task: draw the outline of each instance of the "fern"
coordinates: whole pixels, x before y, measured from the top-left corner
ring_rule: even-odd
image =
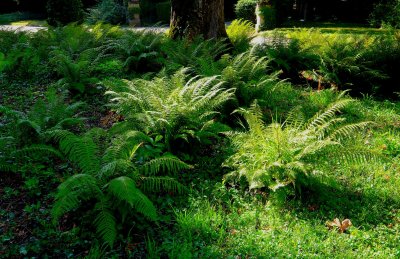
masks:
[[[101,190],[98,188],[96,180],[94,177],[86,174],[78,174],[69,178],[58,187],[58,191],[56,197],[56,202],[52,210],[53,221],[56,221],[63,215],[68,212],[79,207],[82,200],[88,200],[91,198],[95,198],[101,195]]]
[[[78,165],[81,169],[83,174],[89,174],[93,175],[99,171],[100,166],[96,155],[98,152],[97,146],[90,137],[79,137],[67,131],[54,131],[50,133],[51,138],[52,138],[59,142],[59,147],[62,152],[67,155],[70,160]]]
[[[248,110],[241,109],[240,111],[244,116],[248,125],[249,131],[229,134],[236,152],[223,164],[234,169],[232,173],[226,175],[225,180],[245,178],[249,185],[249,189],[267,187],[273,190],[292,184],[298,188],[307,181],[308,174],[315,170],[324,158],[330,161],[345,161],[351,163],[364,163],[377,157],[370,152],[358,150],[351,150],[345,144],[344,139],[353,137],[356,132],[370,125],[369,121],[353,124],[346,124],[343,118],[338,118],[337,114],[352,101],[348,99],[339,99],[324,110],[318,113],[307,122],[302,115],[294,115],[300,112],[298,108],[289,114],[288,120],[281,124],[273,123],[267,126],[261,120],[262,114],[258,106],[254,105]]]
[[[148,192],[149,191],[158,192],[165,191],[182,194],[186,191],[186,187],[173,178],[169,177],[165,177],[161,176],[162,177],[141,177],[140,180],[140,186],[143,190]]]
[[[220,69],[219,65],[216,61],[225,53],[228,51],[228,46],[225,40],[204,40],[200,38],[195,38],[190,44],[188,40],[174,41],[168,41],[163,43],[162,48],[163,52],[165,52],[167,57],[165,62],[167,73],[168,74],[172,73],[181,69],[184,67],[190,67],[197,75],[208,76],[212,76],[220,73]]]
[[[267,98],[275,88],[278,88],[284,83],[278,79],[279,72],[271,73],[270,68],[270,61],[263,57],[256,56],[255,52],[255,48],[238,55],[235,58],[227,60],[229,65],[222,71],[222,78],[228,86],[236,89],[235,93],[239,106],[244,106],[249,107],[255,99],[263,100],[267,100]]]
[[[50,155],[59,158],[63,158],[63,156],[61,152],[53,147],[52,146],[44,145],[36,144],[38,145],[33,145],[25,147],[22,148],[17,150],[12,153],[12,156],[20,158],[26,157],[30,157],[37,156],[35,157],[48,156]]]
[[[117,224],[124,223],[126,216],[132,216],[132,212],[140,213],[150,220],[157,220],[157,212],[155,206],[139,188],[142,187],[146,192],[166,190],[181,193],[184,187],[176,181],[168,177],[156,177],[153,175],[161,173],[171,174],[190,167],[177,158],[171,155],[151,159],[140,151],[144,144],[156,144],[153,140],[141,132],[135,131],[129,131],[113,139],[113,144],[106,149],[103,155],[99,155],[99,151],[92,138],[101,133],[93,131],[82,136],[78,136],[66,131],[53,131],[51,137],[60,144],[60,149],[80,168],[82,173],[72,176],[60,185],[52,213],[55,220],[65,213],[70,212],[84,206],[90,208],[97,216],[93,223],[97,233],[109,246],[113,246],[117,238]],[[90,200],[96,203],[92,206],[88,206],[84,202]],[[150,177],[140,173],[151,175]]]
[[[108,191],[119,200],[127,203],[133,208],[144,215],[151,220],[155,220],[157,216],[156,210],[152,202],[138,189],[136,187],[135,181],[130,178],[125,176],[121,176],[112,180],[108,184]]]
[[[156,135],[162,135],[165,143],[169,150],[171,150],[173,141],[180,139],[191,140],[194,136],[199,137],[201,142],[207,138],[201,139],[205,131],[216,134],[219,132],[211,132],[219,127],[211,127],[218,115],[218,110],[222,105],[233,97],[234,89],[223,89],[223,83],[216,77],[194,77],[187,81],[186,76],[187,70],[183,69],[170,78],[156,78],[151,81],[140,79],[132,81],[126,81],[124,85],[107,84],[111,90],[105,93],[111,97],[112,107],[120,113],[124,115],[126,122],[134,129]],[[203,134],[195,134],[201,130]]]
[[[111,247],[112,247],[117,237],[117,224],[116,219],[112,210],[111,209],[111,202],[107,200],[100,200],[96,205],[95,209],[96,217],[93,223],[96,227],[96,231],[99,236]]]
[[[140,172],[144,175],[149,176],[155,175],[159,172],[161,171],[168,172],[171,174],[175,174],[185,169],[189,169],[191,167],[190,166],[183,162],[181,160],[174,156],[170,155],[164,155],[164,156],[153,159],[146,163],[144,165],[140,167]]]

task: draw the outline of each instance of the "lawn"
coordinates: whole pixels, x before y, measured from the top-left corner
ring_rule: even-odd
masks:
[[[397,31],[356,28],[281,29],[261,34],[269,39],[264,46],[251,46],[249,42],[254,35],[253,29],[245,22],[235,22],[227,29],[234,48],[222,41],[202,40],[172,40],[163,34],[144,31],[131,31],[108,25],[71,25],[33,33],[0,31],[0,220],[0,257],[114,258],[118,257],[135,258],[310,258],[400,258],[400,118],[399,85],[400,45]]]

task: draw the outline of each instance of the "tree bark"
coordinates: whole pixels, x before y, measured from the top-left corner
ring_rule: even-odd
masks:
[[[227,38],[227,35],[225,27],[224,14],[224,0],[171,0],[172,9],[171,12],[170,35],[173,39],[186,37],[192,39],[197,36],[201,36],[205,39],[218,38]]]

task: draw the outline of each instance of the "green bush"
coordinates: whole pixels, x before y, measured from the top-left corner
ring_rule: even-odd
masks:
[[[371,25],[377,27],[387,26],[391,26],[396,28],[400,28],[400,0],[390,0],[388,1],[382,1],[378,3],[374,6],[374,9],[370,16],[370,20],[369,20]]]
[[[128,10],[126,6],[114,0],[101,0],[95,7],[90,9],[87,19],[89,23],[93,24],[97,22],[101,22],[113,24],[127,24]]]
[[[267,6],[261,7],[259,11],[260,13],[259,15],[263,17],[264,21],[264,23],[260,25],[260,29],[263,30],[268,30],[273,29],[276,27],[277,23],[276,11],[275,8],[269,5],[270,6]]]
[[[255,13],[256,7],[258,0],[239,0],[235,7],[235,12],[238,19],[242,19],[250,21],[254,23],[256,22],[256,15]]]
[[[83,5],[81,0],[50,0],[47,2],[48,24],[54,26],[60,26],[65,25],[72,22],[78,22],[82,21],[84,13],[83,10]]]
[[[157,20],[160,22],[169,23],[171,14],[171,5],[170,1],[165,1],[167,2],[157,3],[156,6]]]

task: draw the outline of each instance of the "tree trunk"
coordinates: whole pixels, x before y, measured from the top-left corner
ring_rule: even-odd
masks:
[[[204,39],[217,38],[226,38],[227,36],[225,28],[224,13],[224,0],[171,0],[172,9],[171,13],[170,36],[174,39],[186,37],[192,39],[197,36],[203,36]]]

